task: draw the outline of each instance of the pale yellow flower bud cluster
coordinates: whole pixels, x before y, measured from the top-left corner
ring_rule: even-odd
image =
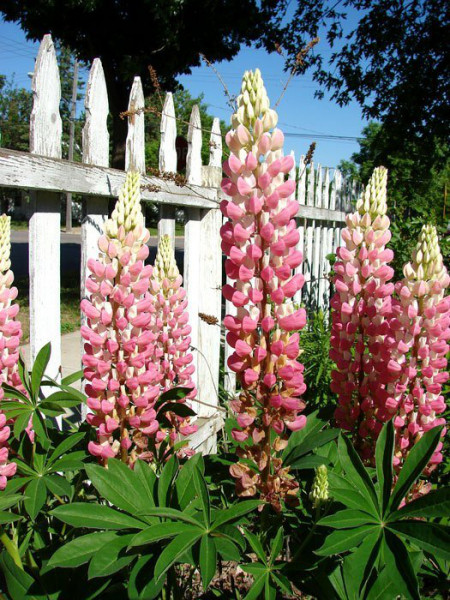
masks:
[[[10,256],[11,245],[10,240],[10,224],[11,218],[4,214],[0,216],[0,272],[3,273],[9,270],[11,265]]]
[[[175,260],[175,256],[170,237],[169,235],[163,235],[159,241],[157,254],[154,267],[153,278],[161,282],[165,279],[172,281],[176,279],[179,275],[179,270]]]
[[[125,183],[120,192],[118,201],[112,214],[110,219],[105,223],[105,233],[112,238],[117,237],[119,228],[123,227],[126,233],[134,230],[137,228],[141,229],[144,228],[144,219],[140,204],[140,176],[138,172],[127,172]]]
[[[407,279],[421,281],[440,280],[445,278],[447,272],[443,262],[443,258],[440,250],[437,232],[435,227],[431,225],[423,225],[418,242],[412,256],[412,261],[404,266],[404,274]]]
[[[372,219],[378,216],[384,216],[387,211],[387,168],[379,166],[375,169],[363,193],[357,202],[356,208],[360,215],[369,214]]]
[[[317,508],[323,505],[329,498],[329,488],[327,468],[326,465],[321,465],[316,468],[316,472],[311,489],[309,496],[310,501],[311,501],[314,508]]]
[[[237,99],[237,111],[232,116],[232,125],[235,130],[240,123],[248,128],[252,128],[258,118],[262,118],[264,129],[267,131],[275,127],[278,119],[276,112],[270,109],[270,103],[263,81],[260,70],[256,68],[255,72],[249,71],[245,71],[242,82],[241,92]]]

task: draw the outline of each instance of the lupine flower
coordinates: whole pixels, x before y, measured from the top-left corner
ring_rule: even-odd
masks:
[[[437,415],[444,413],[446,407],[441,387],[448,379],[446,355],[449,351],[450,325],[450,298],[443,295],[450,282],[450,278],[444,265],[435,227],[426,224],[422,229],[412,260],[404,266],[404,279],[396,284],[397,300],[393,308],[393,316],[390,322],[391,331],[389,341],[391,356],[388,367],[389,377],[387,387],[388,394],[387,403],[390,416],[394,415],[394,424],[396,432],[396,449],[394,457],[394,467],[399,471],[410,449],[421,437],[423,433],[436,426],[445,424],[445,419]],[[436,449],[425,472],[429,474],[442,460],[442,442]]]
[[[19,309],[18,304],[12,304],[17,296],[17,287],[11,287],[14,277],[10,267],[10,217],[3,214],[0,218],[0,384],[5,383],[24,391],[22,385],[18,371],[19,346],[22,333],[20,321],[16,320]],[[7,484],[7,479],[16,474],[17,464],[9,461],[9,450],[8,441],[10,434],[10,423],[1,409],[4,392],[3,387],[0,385],[0,490],[4,490]]]
[[[316,468],[315,475],[309,496],[309,498],[314,508],[318,508],[327,502],[329,498],[329,492],[328,473],[326,465],[321,465]]]
[[[233,129],[225,136],[231,157],[223,164],[227,177],[222,183],[222,190],[232,199],[221,202],[222,213],[230,220],[221,228],[222,248],[227,257],[225,265],[226,274],[234,283],[223,287],[223,295],[237,307],[237,314],[225,316],[224,324],[228,331],[227,340],[234,350],[227,363],[236,374],[242,390],[238,398],[230,403],[239,424],[232,432],[233,439],[246,444],[237,450],[239,457],[246,460],[231,466],[231,474],[237,479],[237,490],[240,496],[252,496],[259,493],[279,511],[281,499],[296,499],[298,485],[281,463],[276,453],[286,446],[286,433],[303,428],[307,418],[301,414],[305,404],[299,399],[306,389],[303,379],[303,366],[296,360],[299,354],[299,331],[306,323],[305,309],[295,309],[292,299],[305,282],[301,274],[293,275],[293,270],[301,264],[302,256],[296,248],[300,236],[294,218],[298,210],[298,203],[291,198],[295,190],[295,180],[284,180],[293,167],[293,158],[282,154],[284,135],[276,126],[278,117],[275,111],[271,110],[260,72],[245,72],[236,112],[232,118]],[[248,466],[248,460],[256,464],[257,470]]]
[[[182,286],[182,277],[179,272],[175,258],[174,250],[168,235],[163,235],[160,241],[153,271],[150,281],[150,291],[154,295],[155,321],[155,358],[158,362],[161,379],[160,384],[162,393],[177,386],[193,388],[187,397],[194,398],[196,394],[196,389],[191,377],[194,373],[193,356],[189,351],[191,340],[189,336],[191,329],[188,319],[186,292]],[[197,431],[197,426],[190,424],[189,419],[181,418],[174,414],[167,415],[174,427],[170,433],[171,442],[175,440],[177,433],[188,435]],[[162,441],[167,435],[167,431],[161,430],[156,433],[156,441]]]
[[[93,413],[87,415],[87,421],[97,429],[98,441],[89,443],[89,451],[105,463],[107,459],[117,456],[124,462],[131,464],[138,458],[147,458],[148,437],[156,434],[160,428],[153,406],[160,393],[161,376],[154,360],[155,347],[154,318],[155,311],[153,297],[149,292],[149,284],[153,269],[150,265],[144,266],[149,250],[146,244],[149,238],[149,233],[145,226],[140,204],[139,174],[128,173],[118,201],[110,219],[105,223],[104,232],[98,243],[100,252],[98,260],[90,259],[87,264],[91,274],[85,283],[91,298],[82,300],[81,307],[87,318],[87,326],[82,326],[81,333],[86,342],[83,360],[86,384],[87,404]]]
[[[393,277],[393,270],[388,264],[393,258],[393,251],[385,248],[391,237],[389,229],[390,222],[386,212],[386,191],[387,171],[383,166],[375,170],[356,207],[356,212],[346,217],[347,227],[341,232],[345,245],[337,249],[338,259],[334,266],[336,292],[331,300],[332,312],[332,328],[330,356],[337,365],[332,374],[331,388],[338,396],[339,405],[335,412],[337,425],[356,434],[356,442],[363,457],[368,459],[372,456],[374,443],[388,414],[386,410],[387,393],[382,384],[384,372],[390,356],[385,340],[389,330],[389,323],[394,285],[388,281]]]

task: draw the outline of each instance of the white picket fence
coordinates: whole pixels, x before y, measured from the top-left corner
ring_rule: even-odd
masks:
[[[59,112],[61,89],[55,49],[50,35],[45,35],[40,46],[32,81],[34,99],[30,122],[30,154],[0,148],[0,186],[33,190],[33,209],[29,224],[30,340],[32,362],[45,342],[52,342],[52,355],[48,370],[50,377],[59,376],[61,361],[60,307],[60,211],[61,193],[82,194],[86,199],[86,210],[81,229],[81,297],[85,295],[84,283],[87,273],[87,259],[98,256],[97,243],[103,223],[108,214],[108,199],[116,197],[125,177],[125,171],[109,168],[108,98],[101,60],[95,59],[91,67],[85,99],[86,120],[82,136],[82,163],[61,160],[61,118]],[[193,446],[208,452],[215,448],[217,430],[223,425],[218,401],[221,331],[218,325],[210,325],[198,316],[200,312],[214,317],[221,323],[224,308],[221,299],[222,261],[219,231],[223,220],[218,206],[223,196],[220,189],[222,154],[222,144],[219,120],[215,118],[210,137],[210,157],[208,165],[201,165],[202,132],[199,109],[194,105],[189,123],[186,183],[182,188],[169,179],[146,176],[144,114],[144,96],[140,78],[136,76],[131,89],[128,110],[139,111],[128,117],[125,168],[142,172],[142,199],[158,204],[160,208],[158,235],[168,234],[175,239],[175,207],[182,207],[185,212],[184,247],[184,285],[187,291],[196,370],[196,383],[199,391],[196,409],[199,416],[199,431],[192,440]],[[305,256],[303,267],[306,284],[296,301],[324,307],[328,304],[329,291],[327,255],[334,251],[340,240],[340,228],[357,190],[349,188],[337,170],[330,184],[329,169],[305,165],[303,156],[298,167],[289,175],[298,179],[298,200],[302,206],[299,216],[301,236],[299,245]],[[175,173],[177,168],[176,137],[176,119],[172,95],[167,93],[162,111],[159,168],[161,172]],[[228,373],[224,385],[232,392],[234,382]]]

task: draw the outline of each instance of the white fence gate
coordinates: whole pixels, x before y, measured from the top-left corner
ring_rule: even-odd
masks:
[[[0,148],[0,186],[33,190],[33,204],[29,227],[30,323],[31,361],[35,359],[40,348],[50,340],[53,354],[47,372],[52,378],[59,375],[61,360],[60,305],[60,213],[61,193],[82,194],[86,199],[86,211],[81,228],[81,297],[85,295],[84,284],[87,273],[87,259],[98,256],[97,241],[104,221],[108,215],[108,199],[116,196],[125,179],[125,171],[109,168],[108,97],[101,61],[96,58],[91,67],[85,99],[86,120],[82,136],[82,163],[61,160],[61,119],[59,111],[61,88],[55,49],[50,35],[45,35],[40,46],[32,81],[34,100],[30,123],[30,154]],[[221,322],[223,311],[221,296],[222,278],[222,258],[219,231],[223,220],[218,206],[223,196],[220,189],[222,154],[222,142],[219,120],[215,118],[211,133],[209,165],[201,165],[202,131],[198,107],[194,106],[189,122],[186,184],[181,187],[169,178],[146,177],[144,114],[144,97],[140,77],[135,77],[131,90],[128,109],[134,112],[128,119],[125,163],[127,168],[142,172],[142,199],[158,204],[160,208],[158,235],[169,234],[175,242],[175,207],[182,207],[185,212],[184,249],[184,285],[187,291],[195,361],[198,402],[195,408],[199,417],[199,431],[191,439],[192,445],[208,452],[215,448],[217,431],[222,425],[218,395],[222,336],[220,327],[209,325],[198,314],[208,314]],[[355,193],[336,170],[330,184],[329,170],[305,164],[302,156],[298,170],[294,168],[290,176],[298,178],[298,200],[302,206],[299,216],[301,236],[299,245],[304,254],[303,271],[307,282],[296,301],[315,306],[327,306],[329,295],[327,255],[335,250],[340,241],[340,229]],[[175,174],[177,165],[176,140],[176,118],[172,96],[167,93],[162,113],[159,171]],[[225,387],[233,391],[233,382],[230,376],[225,379]]]

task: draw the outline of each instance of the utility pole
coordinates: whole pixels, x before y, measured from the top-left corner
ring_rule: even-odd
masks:
[[[74,146],[75,125],[76,111],[76,106],[78,86],[78,62],[75,58],[74,64],[72,94],[71,102],[70,123],[69,137],[68,160],[73,162]],[[66,232],[71,232],[72,228],[72,193],[68,192],[66,196]]]

